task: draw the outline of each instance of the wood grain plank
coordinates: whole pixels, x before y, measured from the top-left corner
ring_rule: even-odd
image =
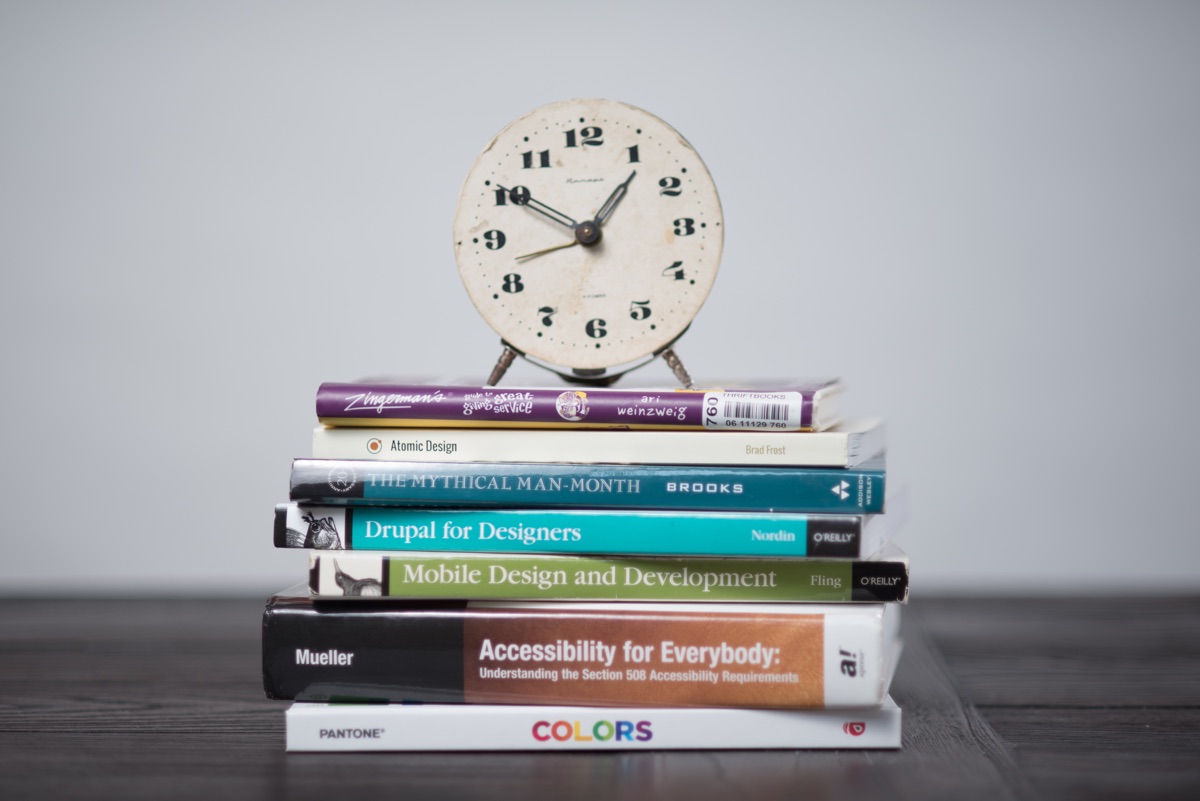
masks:
[[[922,603],[923,625],[970,701],[981,706],[1073,705],[1078,706],[1200,706],[1200,596],[1149,598],[927,599]]]
[[[1122,708],[1102,709],[1052,708],[998,708],[988,710],[988,718],[994,729],[1017,750],[1039,748],[1058,752],[1095,755],[1100,752],[1127,757],[1173,759],[1177,757],[1194,757],[1192,768],[1200,771],[1200,709]]]
[[[1200,599],[1194,597],[929,600],[922,604],[926,632],[934,639],[962,690],[1010,748],[1014,762],[1030,784],[1046,797],[1087,799],[1132,798],[1147,799],[1200,798],[1200,622]]]
[[[999,708],[984,710],[990,724],[1011,745],[1015,760],[1030,782],[1048,797],[1063,798],[1116,799],[1200,799],[1200,709],[1129,708],[1088,709],[1072,708]]]
[[[906,610],[903,629],[905,649],[893,686],[893,697],[904,711],[904,757],[896,760],[893,790],[899,798],[1034,798],[1035,794],[1011,759],[1006,746],[977,711],[961,696],[943,659],[925,634],[923,611],[911,603]],[[889,761],[888,755],[874,756],[877,762]]]

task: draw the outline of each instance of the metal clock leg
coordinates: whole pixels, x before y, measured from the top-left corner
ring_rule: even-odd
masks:
[[[661,353],[662,357],[671,368],[674,374],[684,388],[692,388],[693,384],[692,379],[678,356],[672,348],[668,348]]]
[[[499,382],[513,362],[518,352],[506,343],[504,343],[504,348],[496,364],[493,368],[486,382],[486,386],[494,386]]]

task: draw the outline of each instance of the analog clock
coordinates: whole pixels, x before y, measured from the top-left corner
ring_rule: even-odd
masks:
[[[604,384],[661,354],[686,386],[691,382],[671,346],[688,327],[709,294],[717,273],[723,244],[723,220],[717,190],[700,156],[678,132],[654,115],[622,103],[595,99],[563,101],[538,108],[508,125],[486,146],[463,183],[454,224],[454,244],[460,276],[476,309],[501,338],[505,349],[488,383],[494,385],[517,354],[577,382]]]

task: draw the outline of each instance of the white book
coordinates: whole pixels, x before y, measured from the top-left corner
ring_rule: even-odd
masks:
[[[551,751],[580,750],[895,749],[901,747],[901,711],[889,696],[880,707],[843,710],[779,710],[724,708],[679,708],[410,704],[336,704],[297,701],[286,712],[286,747],[288,751]]]
[[[736,465],[815,467],[855,467],[885,449],[885,427],[881,418],[850,422],[822,432],[595,430],[560,431],[539,429],[316,427],[313,436],[313,459],[365,459],[440,462],[621,463],[635,464]]]
[[[302,585],[269,599],[262,628],[264,685],[268,697],[301,701],[466,703],[471,706],[514,702],[547,706],[696,708],[853,709],[878,706],[886,696],[903,646],[899,636],[900,605],[892,603],[787,604],[509,601],[429,604],[372,599],[315,601]]]

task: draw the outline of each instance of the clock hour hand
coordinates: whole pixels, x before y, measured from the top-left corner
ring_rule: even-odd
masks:
[[[496,187],[504,192],[509,192],[514,204],[525,206],[544,215],[555,222],[574,230],[579,225],[572,218],[544,204],[530,196],[526,190],[523,194],[522,199],[518,199],[511,190],[496,183]]]
[[[603,225],[609,216],[626,193],[629,185],[636,174],[635,169],[626,180],[615,188],[606,200],[601,208],[596,214],[595,221],[597,225]]]

